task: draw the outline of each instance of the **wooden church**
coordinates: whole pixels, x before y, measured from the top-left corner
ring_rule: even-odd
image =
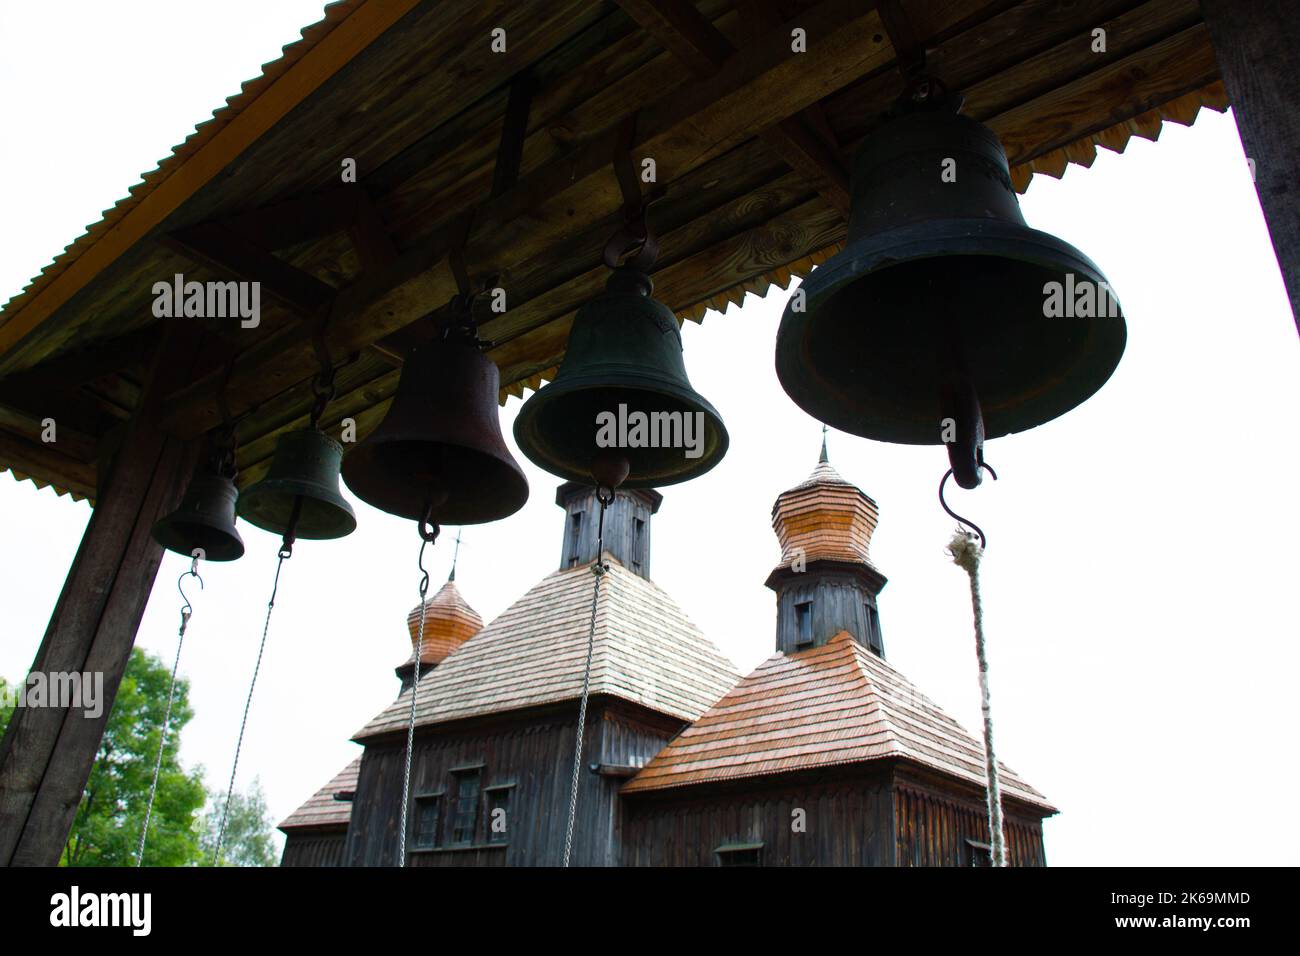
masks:
[[[808,479],[779,496],[771,514],[782,558],[765,583],[777,594],[776,653],[744,678],[650,577],[651,522],[663,499],[655,490],[619,490],[606,515],[604,558],[610,568],[599,594],[572,861],[575,865],[796,866],[978,866],[990,863],[982,745],[886,662],[877,598],[887,579],[872,565],[868,547],[879,516],[875,502],[831,468],[824,452]],[[560,565],[487,626],[458,592],[453,576],[426,604],[406,845],[407,865],[558,865],[562,859],[591,601],[598,506],[595,489],[570,482],[558,488],[557,502],[566,512]],[[286,836],[283,866],[391,866],[397,859],[413,657],[397,668],[403,692],[354,737],[365,751],[280,825]],[[1003,767],[1002,794],[1010,865],[1044,865],[1042,820],[1056,811],[1039,792]],[[421,608],[407,620],[414,645]]]

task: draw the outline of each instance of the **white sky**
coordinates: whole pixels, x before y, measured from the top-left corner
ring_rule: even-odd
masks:
[[[949,499],[990,535],[983,577],[999,754],[1063,810],[1045,826],[1050,864],[1295,864],[1300,836],[1276,825],[1268,800],[1295,791],[1293,677],[1300,663],[1292,598],[1298,565],[1290,484],[1300,461],[1295,432],[1297,335],[1232,118],[1205,111],[1192,129],[1168,125],[1157,144],[1135,139],[1122,157],[1103,150],[1091,170],[1072,167],[1061,182],[1038,176],[1022,203],[1029,223],[1074,243],[1107,272],[1128,314],[1128,351],[1109,385],[1078,410],[1037,430],[991,442],[986,454],[1003,479]],[[0,300],[18,291],[47,261],[319,13],[319,2],[202,1],[109,3],[0,4]],[[779,557],[768,514],[774,498],[815,465],[821,428],[786,398],[773,373],[774,334],[787,293],[778,290],[684,329],[691,380],[722,412],[732,436],[729,457],[704,479],[668,489],[654,526],[652,576],[745,672],[773,651],[774,599],[762,582]],[[358,752],[347,738],[396,695],[393,668],[410,654],[403,618],[418,599],[414,526],[357,503],[359,531],[340,542],[302,542],[285,571],[241,762],[240,786],[259,775],[279,820]],[[935,498],[944,450],[885,445],[831,432],[831,463],[880,503],[881,521],[871,552],[889,581],[880,604],[888,659],[972,732],[980,725],[966,577],[942,553],[952,527]],[[243,524],[248,553],[239,563],[206,566],[182,662],[197,715],[183,736],[183,760],[204,765],[210,785],[224,786],[268,596],[277,539]],[[0,474],[0,674],[18,681],[30,666],[90,509]],[[558,564],[563,523],[552,499],[557,482],[521,458],[533,489],[530,503],[510,520],[466,530],[457,579],[464,595],[488,621]],[[167,554],[137,642],[170,663],[179,621],[175,581],[188,562]],[[436,587],[449,566],[454,528],[432,557]],[[512,399],[501,415],[507,437],[520,403]]]

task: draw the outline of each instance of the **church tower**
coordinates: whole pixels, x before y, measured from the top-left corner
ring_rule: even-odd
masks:
[[[776,649],[787,654],[826,644],[829,640],[845,630],[877,656],[885,657],[877,599],[887,580],[871,563],[868,547],[879,517],[876,502],[843,478],[830,466],[824,434],[820,460],[808,479],[779,495],[772,509],[772,524],[782,549],[781,561],[764,583],[777,593]]]

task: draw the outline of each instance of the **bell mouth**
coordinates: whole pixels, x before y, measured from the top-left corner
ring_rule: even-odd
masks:
[[[951,374],[950,355],[957,355],[980,400],[988,439],[1024,430],[1063,415],[1099,390],[1117,367],[1127,337],[1124,317],[1100,269],[1078,250],[1051,235],[999,220],[973,219],[921,223],[861,238],[813,273],[804,284],[804,311],[787,306],[777,337],[776,370],[785,391],[805,412],[838,429],[871,439],[908,444],[942,444],[942,393]],[[1081,314],[1066,292],[1089,285],[1094,289],[1091,314]],[[1073,314],[1049,314],[1053,283],[1061,288],[1060,304]]]
[[[238,515],[258,528],[277,534],[284,534],[293,518],[294,498],[301,498],[301,503],[294,531],[296,539],[327,540],[345,537],[354,531],[357,523],[351,507],[341,496],[334,500],[321,499],[322,489],[314,484],[289,480],[265,480],[246,489],[241,495],[238,504]]]
[[[418,439],[397,439],[376,442],[372,439],[354,448],[343,461],[342,478],[356,496],[385,512],[417,522],[429,516],[434,523],[460,526],[491,522],[505,518],[522,508],[528,497],[527,481],[520,471],[496,457],[470,448]]]
[[[236,560],[243,556],[245,549],[242,539],[233,528],[233,517],[231,530],[222,529],[203,523],[168,519],[161,520],[153,526],[152,537],[167,550],[189,557],[195,557],[194,549],[202,549],[201,559],[206,561],[223,562]]]
[[[513,429],[519,449],[535,464],[557,477],[590,485],[593,481],[593,467],[613,456],[625,458],[629,472],[618,487],[630,489],[656,488],[691,480],[711,470],[724,457],[730,440],[718,412],[695,392],[645,375],[640,369],[624,368],[616,372],[595,368],[589,377],[596,382],[620,381],[620,385],[592,384],[579,378],[551,383],[528,400],[517,415]]]

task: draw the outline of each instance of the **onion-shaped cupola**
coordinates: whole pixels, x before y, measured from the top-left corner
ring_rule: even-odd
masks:
[[[455,585],[454,573],[438,592],[424,602],[425,619],[421,659],[422,673],[437,666],[454,650],[483,628],[483,619],[464,599]],[[416,646],[418,642],[421,605],[416,605],[408,614],[407,621],[412,647],[411,657],[395,670],[402,681],[402,689],[406,690],[413,678]]]

